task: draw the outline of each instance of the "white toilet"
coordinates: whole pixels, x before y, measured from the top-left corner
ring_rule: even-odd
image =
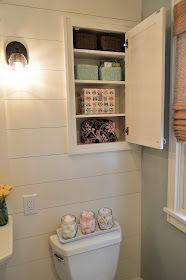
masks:
[[[89,237],[64,244],[60,243],[57,235],[52,235],[49,240],[52,250],[53,257],[56,271],[58,275],[60,280],[114,280],[116,272],[118,260],[119,256],[120,244],[122,238],[121,231],[120,227],[115,231],[104,233],[100,235]]]

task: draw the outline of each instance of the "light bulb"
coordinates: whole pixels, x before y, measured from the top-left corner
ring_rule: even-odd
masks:
[[[19,53],[12,53],[9,58],[8,62],[9,64],[14,70],[21,69],[27,65],[27,60],[23,54]]]

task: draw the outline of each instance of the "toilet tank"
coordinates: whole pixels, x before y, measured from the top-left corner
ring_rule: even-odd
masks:
[[[102,234],[97,236],[88,237],[84,239],[71,242],[65,244],[61,244],[58,239],[57,235],[50,236],[50,245],[51,245],[54,262],[57,274],[58,274],[60,280],[113,280],[115,276],[117,268],[118,260],[119,256],[120,244],[122,237],[121,232],[120,228],[115,231],[107,233]]]

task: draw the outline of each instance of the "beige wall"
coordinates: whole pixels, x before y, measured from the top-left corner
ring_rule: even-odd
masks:
[[[141,19],[141,0],[101,0],[103,1],[97,0],[80,0],[76,1],[72,0],[43,0],[30,0],[29,2],[26,0],[0,0],[0,3],[5,3],[18,5],[22,5],[32,7],[44,8],[45,9],[65,11],[91,15],[121,19],[137,21]]]
[[[52,1],[53,8],[50,1],[46,1],[46,6],[48,10],[10,5],[0,4],[0,64],[4,66],[4,47],[7,42],[15,39],[25,43],[29,51],[30,67],[32,68],[26,76],[22,76],[19,84],[20,76],[14,77],[12,72],[0,71],[6,88],[4,96],[1,84],[1,132],[3,136],[1,154],[1,164],[4,163],[0,173],[1,181],[6,180],[14,184],[14,189],[8,200],[8,208],[14,219],[14,252],[13,257],[6,268],[0,268],[0,280],[39,280],[43,279],[56,280],[48,245],[48,237],[54,232],[60,222],[60,217],[66,213],[70,213],[78,215],[80,211],[86,208],[96,211],[104,205],[112,208],[116,219],[120,222],[124,235],[124,242],[122,242],[118,280],[126,280],[135,278],[140,275],[140,177],[141,174],[140,154],[138,150],[77,156],[68,156],[66,132],[67,127],[66,114],[65,70],[64,59],[63,24],[62,12],[49,10],[60,8],[59,1]],[[25,216],[23,210],[22,195],[37,193],[39,210],[38,214]],[[125,12],[124,16],[135,20],[139,20],[140,8],[140,1],[118,1]],[[131,23],[123,21],[86,15],[87,20],[98,20],[106,24],[111,22],[115,25],[127,25]],[[111,0],[108,6],[108,16],[120,16],[119,9],[113,10],[113,3]],[[29,5],[42,6],[42,1],[29,1]],[[94,1],[97,13],[107,14],[103,9],[98,10],[98,1]],[[26,4],[28,1],[8,1],[11,3]],[[92,13],[90,5],[88,12],[83,5],[82,12]],[[64,6],[66,10],[70,1],[65,1]],[[71,14],[71,16],[81,17],[84,15]]]

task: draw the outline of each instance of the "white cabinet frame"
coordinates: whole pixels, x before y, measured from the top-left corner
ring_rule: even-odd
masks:
[[[74,66],[73,43],[73,27],[79,26],[79,28],[99,30],[100,31],[107,31],[119,33],[124,33],[132,27],[126,26],[126,27],[118,25],[106,24],[98,22],[92,25],[91,22],[85,21],[81,22],[74,20],[70,18],[66,18],[64,25],[65,34],[65,44],[66,76],[67,100],[68,129],[68,150],[69,154],[77,154],[103,152],[126,150],[132,149],[134,146],[124,141],[120,142],[107,143],[93,144],[85,144],[79,145],[77,144],[76,125],[76,112],[75,103],[76,105],[75,96],[75,84],[80,84],[83,82],[74,79]],[[92,84],[107,84],[112,85],[125,86],[125,81],[117,82],[111,82],[99,81],[97,82],[91,81]],[[124,58],[124,53],[120,53],[119,56],[120,58]],[[106,116],[100,113],[99,117],[104,117]],[[119,115],[124,117],[124,114],[117,114],[119,118]],[[76,54],[77,53],[82,51],[76,50]],[[116,56],[116,52],[112,54]],[[83,81],[84,85],[86,83]],[[87,81],[87,83],[91,83]]]
[[[92,23],[87,20],[78,21],[70,18],[66,18],[64,32],[65,40],[66,80],[67,86],[68,126],[69,154],[93,153],[98,152],[125,150],[131,149],[134,144],[144,145],[156,148],[163,148],[163,144],[164,102],[164,82],[165,60],[165,9],[162,8],[151,16],[136,26],[132,29],[128,26],[124,26],[108,24],[103,24],[100,22],[96,22]],[[93,29],[97,31],[107,31],[126,34],[129,39],[129,44],[132,37],[135,37],[138,30],[142,35],[147,34],[151,34],[152,41],[154,33],[154,42],[156,42],[156,49],[150,41],[149,48],[145,46],[145,51],[151,53],[151,47],[154,53],[152,53],[152,63],[148,65],[150,69],[146,69],[146,72],[151,71],[156,73],[154,74],[160,73],[153,78],[149,75],[150,82],[146,80],[142,81],[145,89],[145,83],[151,83],[152,85],[152,92],[149,92],[148,102],[153,104],[146,104],[145,96],[142,92],[142,95],[144,106],[139,109],[139,103],[135,102],[135,93],[136,89],[132,91],[131,89],[134,85],[132,77],[128,77],[135,71],[139,71],[140,74],[144,67],[138,67],[138,70],[132,70],[130,63],[127,57],[127,63],[129,66],[130,71],[125,69],[127,80],[124,82],[120,81],[120,86],[126,85],[125,94],[129,95],[125,99],[125,114],[123,114],[125,121],[129,127],[129,135],[124,138],[129,142],[123,141],[119,142],[94,144],[77,144],[76,110],[75,89],[75,84],[85,83],[74,79],[74,62],[73,39],[73,27],[88,29]],[[153,117],[144,119],[146,116],[144,113],[146,106],[152,106]],[[157,63],[153,56],[153,55],[156,55],[158,62],[156,72],[153,69],[153,63]],[[82,50],[75,50],[76,54],[81,54]],[[144,129],[139,130],[139,124],[143,126],[144,124]],[[158,84],[156,93],[153,88],[157,84]],[[98,81],[97,84],[103,84],[106,82]],[[133,128],[133,134],[130,135],[130,129]],[[154,92],[159,97],[153,98]],[[140,113],[140,109],[142,118],[136,112]],[[113,82],[106,83],[115,85]],[[159,45],[157,44],[156,40],[159,40]],[[93,52],[93,56],[98,54]],[[139,51],[143,50],[140,46]],[[97,117],[103,117],[101,114]],[[146,88],[145,95],[148,91]],[[132,118],[134,114],[136,118]],[[128,54],[131,54],[130,49]],[[118,115],[118,118],[123,117]],[[153,34],[150,33],[152,29]],[[125,57],[128,51],[126,51]],[[153,101],[151,102],[151,96]],[[135,129],[137,133],[134,133]],[[140,123],[138,118],[140,118]]]

